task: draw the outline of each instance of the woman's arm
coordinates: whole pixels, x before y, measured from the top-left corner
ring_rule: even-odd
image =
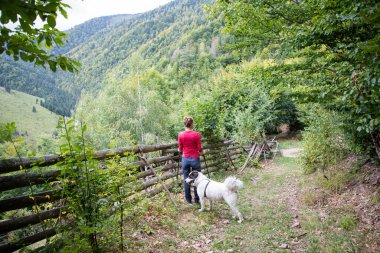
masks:
[[[201,142],[201,134],[199,134],[199,136],[197,144],[197,148],[199,153],[203,153],[203,150]]]
[[[180,132],[178,135],[178,150],[179,152],[183,152],[183,144]]]

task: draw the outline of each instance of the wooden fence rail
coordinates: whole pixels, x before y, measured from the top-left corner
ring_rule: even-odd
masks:
[[[7,198],[0,199],[0,246],[0,252],[11,252],[55,235],[58,231],[53,227],[40,229],[45,220],[58,218],[67,211],[63,205],[62,193],[58,186],[62,171],[59,163],[64,163],[65,157],[54,155],[46,155],[41,157],[23,158],[17,158],[0,160],[0,188],[1,196],[8,196]],[[148,165],[153,165],[153,170],[146,170],[146,165],[144,161],[138,160],[128,163],[128,166],[140,168],[140,172],[133,176],[142,182],[138,186],[136,191],[143,191],[148,196],[153,196],[164,190],[164,186],[169,189],[177,184],[175,178],[180,177],[182,173],[177,150],[177,143],[167,143],[169,144],[148,145],[124,148],[116,150],[104,150],[95,152],[91,158],[98,160],[106,160],[116,157],[122,158],[136,154],[147,154],[151,156],[146,159]],[[222,169],[227,169],[231,164],[246,153],[238,144],[232,141],[214,141],[203,145],[205,155],[200,158],[203,172],[212,172]],[[36,231],[31,235],[22,237],[16,241],[8,241],[12,234],[31,230]],[[34,190],[33,193],[19,196],[9,196],[13,192],[27,191],[32,186],[42,190]],[[18,217],[9,216],[9,212],[16,212],[22,211]],[[154,176],[157,172],[160,176],[160,179]],[[46,211],[46,203],[51,206]],[[160,180],[164,181],[164,185],[160,184]],[[37,212],[31,210],[43,210]],[[162,152],[159,156],[157,151]],[[43,172],[39,172],[44,167]]]

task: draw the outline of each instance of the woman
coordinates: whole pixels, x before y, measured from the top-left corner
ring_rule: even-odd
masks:
[[[185,131],[178,134],[178,151],[182,153],[182,170],[185,181],[189,174],[192,170],[201,171],[200,158],[199,158],[203,151],[201,144],[201,136],[199,132],[193,131],[194,123],[193,119],[189,116],[185,116],[184,121]],[[185,198],[188,205],[192,203],[191,188],[189,184],[184,181]],[[194,186],[194,202],[199,204],[199,199],[196,190]]]

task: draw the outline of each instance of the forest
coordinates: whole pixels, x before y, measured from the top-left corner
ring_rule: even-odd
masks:
[[[275,0],[236,1],[218,0],[177,0],[146,13],[95,18],[66,31],[67,37],[54,42],[49,53],[71,59],[52,61],[26,56],[14,49],[4,48],[5,43],[3,37],[0,62],[0,85],[8,90],[18,90],[44,99],[43,106],[64,118],[57,122],[57,130],[50,136],[29,144],[27,139],[18,141],[16,146],[11,140],[17,138],[17,127],[0,122],[0,159],[55,154],[67,148],[62,142],[71,138],[57,132],[67,129],[79,129],[87,143],[94,150],[174,142],[183,127],[183,115],[192,115],[196,123],[195,127],[205,139],[234,140],[243,145],[259,143],[279,134],[283,125],[288,126],[292,134],[301,140],[303,150],[298,160],[303,173],[308,175],[319,173],[329,178],[337,174],[334,170],[345,158],[354,156],[363,164],[378,164],[380,155],[380,4],[374,0],[357,1],[347,0],[336,1],[330,0],[281,1]],[[66,128],[66,118],[77,122],[75,126]]]

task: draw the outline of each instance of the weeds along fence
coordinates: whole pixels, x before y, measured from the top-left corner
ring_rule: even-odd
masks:
[[[71,175],[66,175],[64,165],[69,158],[50,154],[44,156],[28,158],[19,158],[0,160],[0,252],[12,252],[45,239],[48,241],[53,236],[60,232],[59,225],[68,213],[66,198],[61,185],[63,179],[69,179]],[[125,177],[133,177],[141,183],[134,193],[142,194],[147,197],[154,196],[165,189],[169,189],[182,183],[182,174],[180,161],[177,149],[177,143],[170,143],[166,144],[147,145],[115,150],[105,150],[94,152],[91,158],[99,161],[97,170],[107,170],[107,165],[105,161],[116,158],[121,164],[125,158],[125,166],[134,166],[138,169],[134,175],[125,175]],[[206,154],[201,157],[202,170],[207,174],[221,169],[235,168],[234,162],[242,156],[246,156],[246,151],[233,141],[223,141],[209,142],[205,141],[203,146]],[[83,163],[86,160],[84,156]]]

